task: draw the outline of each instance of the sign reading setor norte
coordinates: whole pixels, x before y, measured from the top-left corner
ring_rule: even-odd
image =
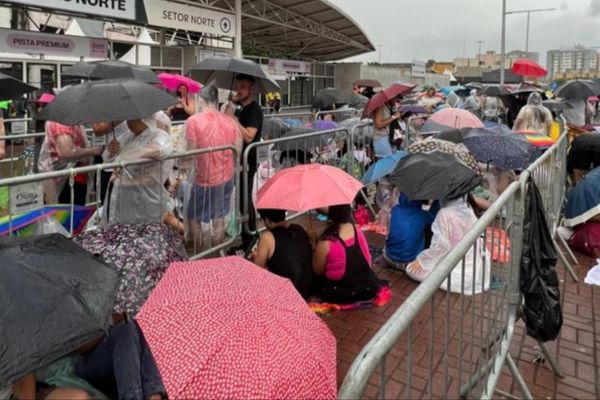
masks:
[[[144,0],[148,24],[157,27],[171,28],[222,36],[235,37],[234,15],[200,7],[171,2],[166,0]]]
[[[119,19],[136,20],[136,0],[3,0],[12,3],[41,7],[41,8],[66,11],[74,12]]]

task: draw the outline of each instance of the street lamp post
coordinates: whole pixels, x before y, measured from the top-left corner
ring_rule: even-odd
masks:
[[[528,53],[529,45],[530,19],[530,14],[537,12],[556,11],[556,8],[533,9],[510,11],[506,12],[506,0],[502,0],[502,17],[501,50],[501,62],[500,83],[504,85],[505,77],[505,55],[506,25],[506,15],[513,14],[518,14],[527,13],[526,34],[525,52]]]

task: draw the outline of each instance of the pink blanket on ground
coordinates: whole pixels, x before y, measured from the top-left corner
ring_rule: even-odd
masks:
[[[318,303],[308,303],[310,309],[318,315],[324,315],[336,311],[342,311],[357,310],[375,307],[379,307],[388,304],[392,296],[392,292],[389,286],[382,286],[376,296],[372,300],[361,301],[349,304]]]

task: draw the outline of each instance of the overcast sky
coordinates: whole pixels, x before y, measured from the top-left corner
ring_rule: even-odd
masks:
[[[414,59],[425,61],[432,58],[441,62],[463,56],[463,44],[466,44],[466,56],[474,57],[478,51],[477,41],[483,41],[482,50],[500,50],[502,0],[329,0],[355,20],[363,29],[375,47],[382,43],[382,62],[409,62]],[[529,49],[540,53],[541,62],[545,63],[546,51],[578,44],[586,46],[600,46],[600,0],[507,0],[507,11],[542,8],[554,8],[558,10],[531,14]],[[526,26],[526,14],[507,15],[507,51],[525,48]],[[366,62],[379,60],[376,51],[352,59]]]

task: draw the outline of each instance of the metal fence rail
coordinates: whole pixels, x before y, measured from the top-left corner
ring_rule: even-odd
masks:
[[[564,194],[564,165],[566,154],[567,136],[563,135],[559,141],[521,175],[518,181],[511,184],[452,250],[442,260],[431,273],[411,294],[381,328],[359,354],[348,371],[339,392],[339,398],[361,398],[368,387],[376,391],[380,398],[440,397],[445,398],[471,397],[492,398],[503,366],[506,365],[525,398],[532,397],[509,352],[515,324],[520,315],[520,260],[522,247],[524,207],[528,178],[533,176],[542,192],[551,225],[559,214]],[[489,273],[484,268],[478,273],[484,283],[489,282],[489,290],[470,296],[465,290],[465,276],[470,274],[475,282],[478,250],[492,261]],[[543,345],[541,349],[556,375],[562,374],[556,362]],[[457,273],[460,278],[456,286]]]
[[[26,184],[42,185],[47,182],[54,186],[59,179],[69,188],[71,213],[69,235],[73,235],[73,213],[75,206],[75,177],[79,175],[86,176],[88,189],[86,205],[99,209],[108,196],[102,197],[101,174],[116,171],[122,178],[122,186],[137,185],[149,185],[149,177],[159,171],[160,177],[157,182],[150,183],[163,187],[175,164],[179,165],[178,172],[185,171],[184,181],[189,188],[188,195],[181,191],[185,204],[192,197],[189,193],[200,176],[211,176],[217,180],[226,173],[225,169],[214,170],[213,164],[207,158],[216,154],[231,154],[232,189],[234,194],[231,202],[234,231],[239,232],[241,228],[238,208],[239,188],[240,154],[238,149],[233,146],[223,146],[211,148],[201,149],[172,154],[160,160],[145,159],[101,164],[0,179],[0,190],[8,190],[8,229],[9,235],[15,231],[13,223],[16,217],[11,193]],[[181,217],[186,228],[193,220],[201,222],[208,210],[221,205],[215,204],[211,195],[205,193],[200,195],[199,205],[189,212],[184,211]],[[222,243],[208,243],[208,247],[198,247],[192,236],[191,254],[193,258],[200,258],[230,246],[236,241],[238,235],[234,234]],[[162,221],[170,199],[167,191],[160,190],[160,198],[154,200],[161,205],[154,216],[157,221]],[[23,211],[43,210],[47,205],[40,205]],[[122,201],[132,201],[126,198],[127,192],[123,190]],[[209,232],[213,230],[214,226],[209,226]],[[98,215],[96,223],[101,221]],[[197,169],[202,166],[202,170]]]

